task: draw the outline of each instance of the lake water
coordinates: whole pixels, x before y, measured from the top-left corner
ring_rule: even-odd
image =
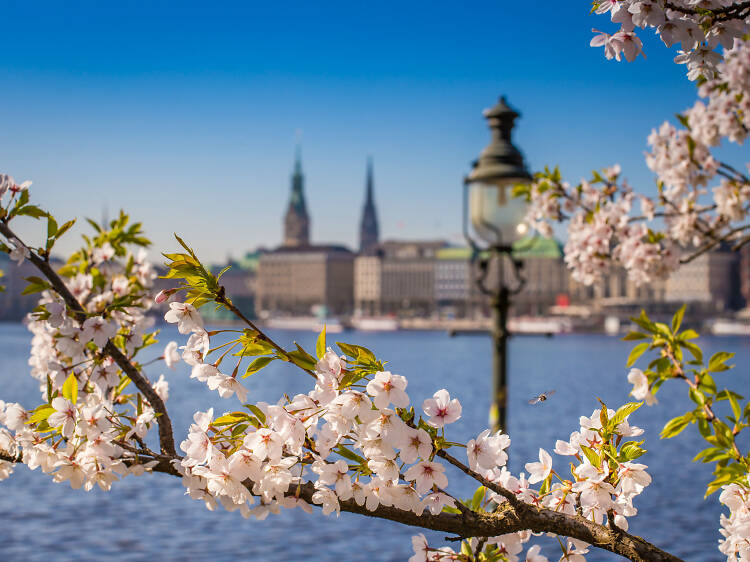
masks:
[[[243,519],[238,513],[206,511],[202,503],[188,499],[178,479],[161,474],[125,478],[110,491],[72,491],[67,484],[54,484],[47,475],[18,466],[13,477],[0,483],[0,560],[150,560],[405,560],[412,554],[410,537],[420,531],[392,523],[349,514],[330,517],[291,510],[261,521]],[[577,428],[579,415],[589,415],[597,406],[596,396],[615,408],[629,399],[625,363],[631,344],[607,336],[574,334],[551,338],[517,337],[510,341],[509,432],[511,436],[510,469],[518,473],[526,462],[535,461],[540,446],[552,451],[556,439],[565,439]],[[666,421],[691,407],[684,388],[674,381],[660,390],[658,407],[642,407],[630,420],[645,429],[647,454],[638,461],[647,464],[654,481],[635,501],[640,514],[630,519],[630,531],[689,561],[721,560],[717,547],[720,508],[717,494],[703,501],[704,488],[711,476],[709,466],[690,462],[694,455],[705,446],[692,426],[676,439],[660,442],[657,434]],[[489,337],[480,336],[451,337],[437,332],[351,333],[328,337],[367,346],[389,362],[388,368],[409,378],[408,396],[417,405],[440,388],[446,388],[463,403],[463,416],[448,432],[450,439],[464,442],[486,427],[489,404],[491,356]],[[36,383],[28,375],[27,356],[31,337],[22,325],[0,324],[0,399],[34,407],[39,403]],[[187,368],[171,371],[157,367],[148,372],[155,379],[163,371],[170,382],[169,408],[178,442],[185,437],[193,412],[213,406],[220,412],[236,409],[238,402],[221,400],[201,383],[188,378]],[[251,400],[275,402],[284,391],[291,394],[308,390],[309,378],[287,364],[277,363],[246,380]],[[749,385],[746,367],[750,362],[750,338],[707,338],[700,341],[708,353],[720,350],[736,352],[739,368],[716,376],[718,387],[729,385],[743,395]],[[270,335],[287,346],[294,340],[314,350],[314,333],[277,332]],[[464,497],[470,495],[476,487],[452,471],[449,489]],[[168,340],[185,341],[171,326],[163,328],[160,346],[144,357],[158,356]],[[557,393],[546,402],[532,406],[526,402],[535,394],[555,388]],[[560,549],[547,539],[540,539],[550,560],[558,560]],[[619,559],[599,550],[586,557],[591,561]],[[442,545],[442,533],[427,533],[432,545]],[[555,456],[556,468],[563,469],[560,457]]]

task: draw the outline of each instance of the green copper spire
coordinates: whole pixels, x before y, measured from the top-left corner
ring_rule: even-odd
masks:
[[[284,246],[304,246],[309,245],[309,217],[307,212],[304,194],[304,176],[302,171],[301,156],[301,148],[299,142],[295,149],[295,158],[294,169],[291,180],[291,194],[289,203],[284,222]]]
[[[367,253],[376,247],[379,241],[379,229],[376,209],[374,199],[374,186],[372,158],[368,157],[367,161],[365,202],[360,225],[360,253]]]

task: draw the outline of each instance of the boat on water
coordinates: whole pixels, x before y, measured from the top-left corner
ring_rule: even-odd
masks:
[[[607,316],[604,320],[604,330],[606,334],[611,335],[618,335],[621,331],[621,324],[619,318],[616,316]]]
[[[750,336],[750,322],[732,319],[714,319],[707,322],[708,330],[714,335],[733,335]]]
[[[344,328],[340,321],[334,318],[321,319],[317,317],[312,316],[308,317],[273,317],[269,318],[263,322],[264,326],[271,329],[320,332],[325,325],[326,332],[330,334],[342,332]]]
[[[567,317],[542,317],[522,316],[508,319],[507,329],[512,334],[543,335],[551,335],[565,333],[569,333],[573,331],[573,321]],[[463,322],[455,322],[447,327],[449,335],[472,334],[488,333],[492,331],[491,321],[488,319],[479,320],[475,320],[469,323]]]
[[[573,331],[573,324],[570,318],[564,317],[541,317],[522,316],[509,319],[508,324],[508,329],[511,333],[526,334],[552,334],[569,333]]]
[[[383,331],[395,331],[399,329],[399,324],[397,319],[392,317],[358,317],[356,316],[351,318],[350,322],[353,329],[360,331],[380,332]]]

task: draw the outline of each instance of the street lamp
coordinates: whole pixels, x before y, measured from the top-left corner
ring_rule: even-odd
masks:
[[[492,140],[473,164],[471,172],[464,179],[464,208],[463,227],[464,235],[472,250],[472,264],[478,263],[479,274],[475,280],[481,292],[491,297],[493,316],[493,400],[490,412],[490,424],[494,430],[502,429],[506,431],[507,391],[507,323],[510,295],[520,292],[524,283],[520,270],[522,263],[512,256],[513,244],[528,233],[528,227],[523,221],[527,205],[523,199],[512,197],[513,186],[520,184],[529,183],[532,178],[525,166],[522,154],[510,141],[515,119],[520,115],[508,106],[505,98],[501,97],[497,104],[484,112],[492,135]],[[497,285],[488,288],[485,284],[491,262],[497,263]],[[506,283],[504,268],[506,260],[511,263],[515,286],[509,287]]]

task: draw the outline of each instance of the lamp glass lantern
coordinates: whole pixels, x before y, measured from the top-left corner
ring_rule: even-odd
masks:
[[[465,179],[466,196],[468,200],[468,219],[475,234],[484,242],[492,247],[509,248],[518,240],[528,234],[528,227],[524,222],[528,204],[521,198],[514,198],[512,194],[514,185],[528,183],[532,179],[525,166],[522,154],[511,142],[511,134],[514,122],[519,114],[508,106],[504,96],[497,104],[484,112],[492,134],[492,141],[482,152],[478,160],[474,162],[472,171]]]

